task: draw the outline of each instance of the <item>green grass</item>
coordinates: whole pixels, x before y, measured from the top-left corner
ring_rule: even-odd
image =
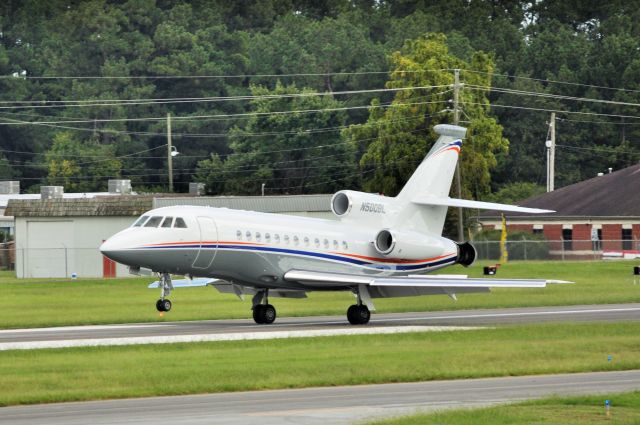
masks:
[[[179,288],[170,296],[174,306],[172,311],[161,318],[155,308],[158,291],[147,289],[147,284],[154,278],[56,280],[52,279],[15,279],[5,271],[0,276],[0,289],[4,303],[0,313],[0,328],[12,328],[88,324],[236,318],[251,318],[250,301],[241,303],[233,295],[220,294],[213,288]],[[499,289],[489,294],[462,294],[456,303],[446,296],[412,297],[374,300],[379,312],[397,312],[460,309],[640,302],[640,285],[633,285],[632,267],[634,263],[619,261],[615,262],[511,262],[499,268],[497,277],[525,277],[561,279],[575,281],[575,285],[552,285],[543,289]],[[352,294],[344,293],[310,293],[308,300],[271,299],[281,316],[342,315],[353,301]],[[483,263],[467,269],[457,266],[445,269],[444,273],[468,273],[472,276],[481,276]]]
[[[470,378],[593,371],[640,369],[640,322],[609,324],[567,324],[519,326],[458,332],[425,333],[204,343],[74,348],[0,352],[0,405],[114,398],[303,387]],[[610,355],[614,357],[610,363],[606,358]]]
[[[451,425],[483,425],[532,424],[559,425],[586,425],[601,424],[630,425],[640,423],[640,392],[629,392],[631,393],[611,394],[594,396],[563,398],[552,398],[479,409],[464,409],[425,414],[419,414],[387,420],[367,422],[367,425],[421,425],[428,424]],[[605,399],[611,400],[610,416],[606,415],[604,404]]]

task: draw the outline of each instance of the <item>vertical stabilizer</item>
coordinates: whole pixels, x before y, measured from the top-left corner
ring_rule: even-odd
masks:
[[[441,235],[447,210],[447,206],[426,206],[413,204],[412,200],[420,196],[447,197],[449,193],[462,144],[462,140],[466,133],[466,128],[452,125],[441,124],[434,127],[435,132],[440,136],[422,162],[397,196],[396,201],[400,213],[395,221],[398,226],[414,228],[436,234]]]

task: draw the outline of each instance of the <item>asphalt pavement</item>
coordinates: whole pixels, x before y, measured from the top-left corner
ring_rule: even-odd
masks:
[[[475,407],[555,395],[608,394],[640,389],[640,370],[630,371],[570,374],[391,384],[298,389],[147,398],[23,406],[0,408],[0,424],[26,425],[125,424],[220,424],[229,425],[258,423],[262,425],[288,424],[309,425],[351,424],[361,420],[408,414],[416,412],[465,407]],[[616,401],[613,397],[612,402],[614,418]],[[597,405],[604,406],[604,399]],[[258,373],[248,369],[246,373]]]

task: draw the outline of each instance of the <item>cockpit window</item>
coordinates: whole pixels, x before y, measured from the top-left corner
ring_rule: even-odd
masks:
[[[138,220],[136,220],[132,227],[139,227],[143,225],[145,221],[150,217],[142,215]]]
[[[173,218],[174,217],[165,217],[165,218],[162,223],[160,227],[165,228],[170,228],[172,224]]]
[[[145,223],[144,227],[158,227],[163,217],[159,216],[153,216]]]
[[[178,216],[175,220],[173,227],[176,228],[187,228],[187,226],[183,218],[179,217]]]

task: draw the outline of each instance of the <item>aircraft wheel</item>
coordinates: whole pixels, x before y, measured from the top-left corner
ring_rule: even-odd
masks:
[[[164,308],[164,311],[171,311],[171,301],[165,298],[162,302],[162,308]]]
[[[262,313],[262,317],[263,323],[268,324],[270,324],[274,322],[276,318],[276,310],[274,306],[270,304],[267,304],[263,306]]]
[[[165,311],[163,309],[163,301],[162,299],[158,299],[156,303],[156,307],[157,311],[161,312]]]
[[[370,319],[370,311],[366,305],[351,305],[347,311],[347,317],[350,324],[355,325],[367,324]]]
[[[264,324],[263,317],[263,311],[265,306],[263,304],[259,304],[253,307],[253,318],[256,324]]]

